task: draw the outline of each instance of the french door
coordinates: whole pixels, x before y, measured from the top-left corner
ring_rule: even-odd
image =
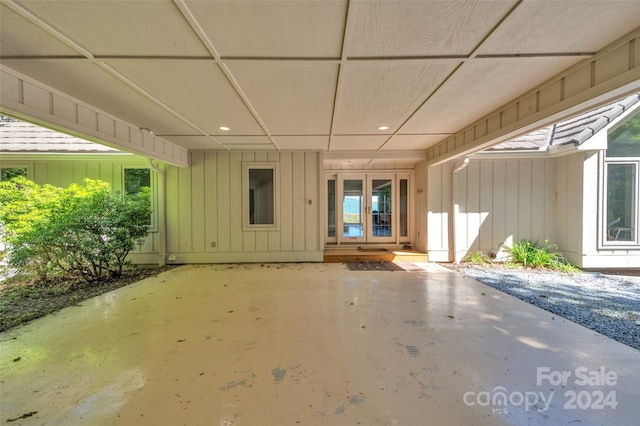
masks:
[[[344,173],[327,177],[327,233],[326,240],[330,243],[396,243],[402,241],[408,241],[408,212],[408,190],[409,176],[392,173],[378,173],[362,174]]]

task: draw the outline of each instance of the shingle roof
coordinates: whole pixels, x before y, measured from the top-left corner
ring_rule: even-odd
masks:
[[[44,153],[48,152],[57,153],[115,153],[122,152],[113,148],[102,145],[18,120],[10,117],[0,116],[0,152],[15,152]]]
[[[543,149],[548,146],[581,145],[598,132],[604,128],[614,120],[640,102],[640,93],[628,97],[572,118],[512,140],[494,146],[487,151],[502,151]]]

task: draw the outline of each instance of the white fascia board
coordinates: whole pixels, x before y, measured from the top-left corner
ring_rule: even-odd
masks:
[[[189,167],[189,153],[187,149],[162,138],[150,134],[139,127],[107,113],[14,70],[0,63],[0,112],[11,116],[114,148],[157,160],[180,167]],[[31,95],[25,97],[25,91]]]
[[[578,145],[577,150],[582,151],[603,150],[607,148],[608,139],[607,136],[608,132],[607,132],[606,128],[597,133],[582,144]]]
[[[416,150],[398,151],[394,150],[374,151],[356,151],[339,150],[335,151],[324,151],[324,160],[337,160],[360,159],[393,159],[400,158],[407,159],[426,160],[426,150]]]

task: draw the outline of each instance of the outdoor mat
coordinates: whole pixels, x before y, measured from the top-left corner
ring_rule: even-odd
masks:
[[[363,252],[387,252],[387,249],[383,248],[374,248],[358,247],[358,251]]]
[[[406,271],[401,267],[393,262],[377,261],[365,261],[361,262],[346,262],[347,267],[351,271]]]

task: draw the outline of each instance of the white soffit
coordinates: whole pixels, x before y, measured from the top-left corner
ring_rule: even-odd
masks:
[[[639,26],[640,2],[623,0],[603,1],[548,1],[523,1],[508,18],[488,39],[478,50],[478,55],[512,54],[516,53],[527,54],[560,54],[598,51],[623,34],[627,34]]]
[[[96,65],[86,60],[41,59],[37,60],[16,60],[10,59],[1,62],[9,67],[72,96],[80,100],[91,99],[91,104],[118,117],[126,117],[127,121],[134,123],[141,127],[153,129],[156,134],[188,134],[193,132],[192,128],[172,114],[152,102],[133,89],[125,85]]]
[[[438,134],[434,135],[395,135],[380,148],[384,151],[391,150],[399,151],[404,150],[416,150],[423,149],[432,145],[449,136],[449,134]]]
[[[213,60],[198,60],[172,59],[152,61],[141,59],[118,59],[106,61],[108,64],[148,92],[152,93],[163,103],[171,106],[175,111],[189,119],[209,134],[229,134],[220,130],[221,125],[230,128],[234,135],[264,135],[263,131],[217,65]],[[173,81],[177,84],[166,84]]]
[[[632,36],[640,26],[640,1],[345,1],[257,1],[86,1],[82,2],[5,0],[0,3],[0,64],[136,126],[149,129],[186,149],[236,149],[240,146],[292,150],[316,149],[357,151],[430,149],[435,144],[447,144],[450,133],[465,132],[474,121],[510,107],[518,98],[581,61],[592,61],[600,48],[614,51],[620,38]],[[583,83],[611,78],[607,94],[626,85],[624,70],[632,70],[640,55],[640,42],[628,47],[598,63],[597,78],[572,78],[565,88],[569,94],[584,92]],[[540,99],[546,108],[558,93],[548,90]],[[259,142],[236,143],[232,136],[260,137]],[[579,98],[581,103],[612,101],[605,96],[595,100]],[[431,153],[449,152],[443,146]]]
[[[331,122],[338,68],[337,64],[322,62],[288,61],[238,61],[229,64],[229,68],[254,107],[259,110],[266,125],[272,134],[291,134],[308,135],[329,134]]]
[[[381,125],[388,126],[391,132],[398,129],[424,101],[425,96],[433,92],[454,69],[458,65],[457,61],[367,61],[351,62],[343,67],[341,78],[343,78],[342,93],[335,112],[333,134],[367,134],[376,132]]]
[[[339,135],[337,136],[332,136],[330,142],[330,151],[337,151],[341,150],[356,151],[360,150],[369,151],[374,151],[380,149],[385,142],[390,138],[386,135],[380,136],[376,135],[366,136],[349,136]]]
[[[329,136],[281,136],[279,135],[274,137],[274,138],[281,150],[317,150],[324,151],[328,150],[329,142]]]
[[[474,106],[482,103],[490,110],[496,109],[529,88],[544,81],[542,70],[550,70],[555,74],[580,60],[574,57],[552,57],[550,58],[496,58],[478,59],[465,63],[441,88],[400,130],[400,134],[433,133],[451,133],[461,129],[464,125],[481,117],[479,109]]]
[[[207,17],[198,21],[216,47],[221,58],[334,58],[339,57],[342,47],[342,34],[345,23],[347,7],[347,1],[326,1],[185,1],[187,5],[197,17]]]
[[[175,5],[168,1],[58,1],[18,2],[28,10],[96,56],[207,56],[207,52],[185,20],[181,18]]]
[[[482,40],[510,9],[517,2],[513,1],[490,2],[486,1],[423,1],[389,1],[385,2],[365,1],[351,2],[350,19],[352,26],[348,52],[349,57],[413,57],[436,56],[468,56]]]
[[[164,135],[163,138],[176,144],[184,147],[190,150],[224,150],[224,147],[216,143],[206,136],[180,135]]]

